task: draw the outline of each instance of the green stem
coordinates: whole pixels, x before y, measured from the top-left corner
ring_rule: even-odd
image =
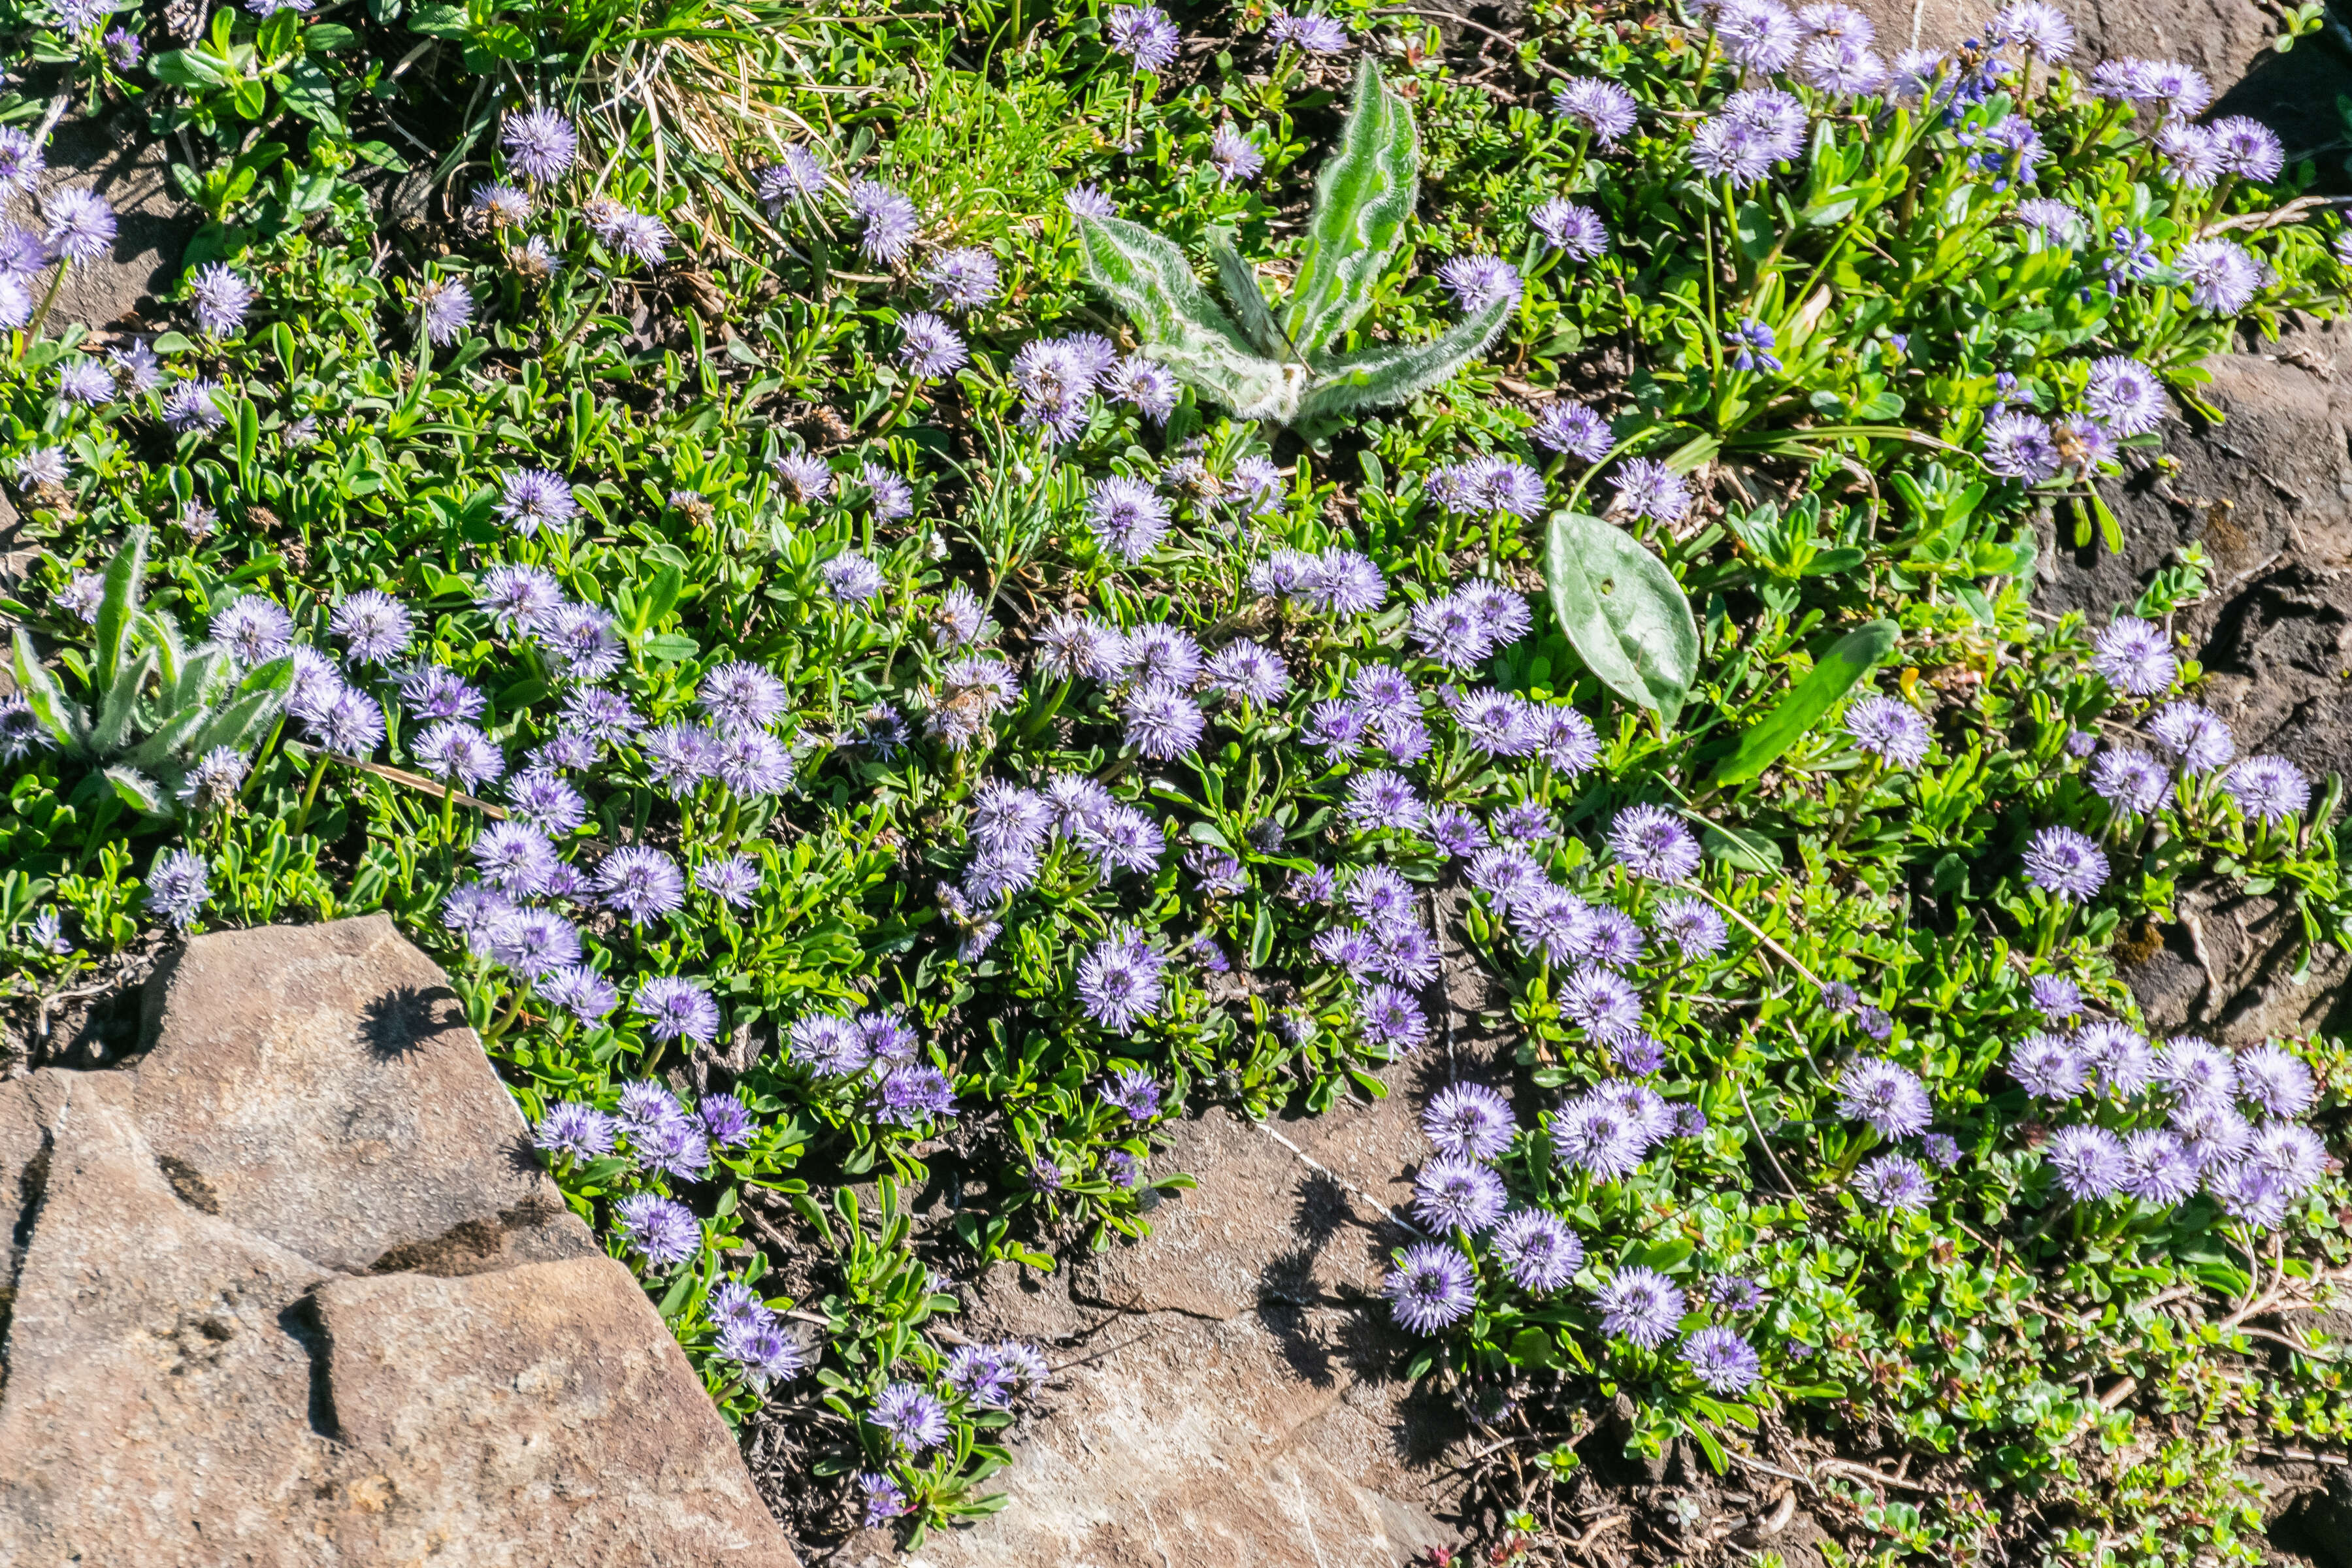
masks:
[[[292,837],[298,839],[301,837],[328,764],[328,755],[322,751],[314,760],[298,814],[292,827]]]
[[[49,286],[40,304],[25,329],[25,341],[28,343],[37,338],[61,288],[63,279],[71,262],[69,258],[61,258],[58,264]]]

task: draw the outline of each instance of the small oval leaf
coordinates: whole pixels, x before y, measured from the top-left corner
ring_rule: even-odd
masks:
[[[1679,710],[1696,672],[1699,645],[1696,620],[1685,595],[1666,565],[1629,534],[1600,519],[1569,510],[1553,513],[1548,537],[1547,571],[1553,610],[1568,640],[1601,680],[1626,700],[1657,712],[1669,723]]]

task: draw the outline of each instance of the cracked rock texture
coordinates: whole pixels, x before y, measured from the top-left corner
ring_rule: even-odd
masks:
[[[100,1563],[613,1564],[795,1563],[692,1370],[627,1268],[604,1256],[529,1157],[521,1121],[435,965],[378,917],[196,938],[149,986],[146,1051],[115,1071],[44,1070],[0,1087],[0,1562],[26,1565]]]
[[[1181,1126],[1165,1164],[1195,1174],[1201,1185],[1160,1203],[1142,1245],[1111,1248],[1045,1280],[1003,1267],[984,1279],[964,1331],[981,1338],[1024,1336],[1055,1347],[1052,1406],[1026,1434],[1001,1483],[1017,1502],[971,1529],[931,1539],[919,1553],[929,1568],[1377,1568],[1421,1561],[1459,1536],[1441,1517],[1456,1502],[1440,1458],[1462,1432],[1455,1417],[1419,1406],[1401,1373],[1411,1353],[1376,1295],[1391,1248],[1417,1237],[1395,1215],[1409,1215],[1412,1167],[1427,1151],[1413,1119],[1435,1079],[1404,1068],[1386,1100],[1347,1103],[1318,1119],[1275,1121],[1261,1130],[1219,1110]]]

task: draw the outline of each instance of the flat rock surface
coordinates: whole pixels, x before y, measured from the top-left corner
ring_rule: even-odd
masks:
[[[1347,1103],[1320,1118],[1252,1125],[1219,1110],[1181,1124],[1166,1163],[1201,1181],[1152,1211],[1153,1234],[1042,1282],[1003,1268],[985,1279],[967,1330],[980,1337],[1035,1337],[1058,1345],[1051,1408],[1025,1426],[1003,1484],[1018,1504],[969,1530],[932,1538],[919,1553],[930,1568],[1399,1568],[1457,1540],[1442,1458],[1461,1429],[1450,1414],[1417,1408],[1402,1374],[1412,1344],[1390,1327],[1376,1294],[1391,1248],[1417,1237],[1397,1216],[1409,1214],[1412,1173],[1427,1151],[1413,1120],[1431,1083],[1406,1067],[1387,1100]]]
[[[735,1445],[672,1336],[625,1267],[604,1257],[522,1147],[523,1123],[436,967],[380,917],[200,937],[149,984],[149,1048],[129,1067],[89,1073],[49,1068],[0,1086],[0,1563],[422,1563],[793,1567],[795,1556],[758,1498]]]

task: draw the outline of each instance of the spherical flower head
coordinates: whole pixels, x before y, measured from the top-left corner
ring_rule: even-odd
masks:
[[[1665,1276],[1651,1268],[1637,1267],[1621,1269],[1614,1278],[1594,1293],[1592,1302],[1601,1314],[1601,1328],[1603,1334],[1624,1337],[1643,1348],[1654,1350],[1674,1335],[1687,1308],[1685,1293]]]
[[[1410,994],[1391,984],[1380,983],[1366,986],[1358,1001],[1359,1020],[1366,1042],[1397,1056],[1416,1050],[1428,1037],[1430,1021]]]
[[[761,666],[746,661],[731,661],[704,674],[697,689],[697,706],[723,730],[761,730],[772,724],[789,707],[789,695],[783,682]]]
[[[103,257],[114,244],[118,231],[118,221],[110,204],[95,191],[79,187],[53,189],[42,205],[46,223],[42,238],[51,258],[87,263]]]
[[[58,394],[61,403],[87,407],[96,407],[111,401],[116,394],[114,380],[102,364],[87,355],[76,355],[67,359],[58,369]]]
[[[1085,510],[1089,526],[1107,550],[1129,564],[1138,563],[1150,555],[1168,531],[1171,507],[1146,482],[1120,476],[1111,476],[1094,482]]]
[[[2225,238],[2195,239],[2181,247],[2173,262],[2174,270],[2189,289],[2193,305],[2218,316],[2235,316],[2242,313],[2269,279],[2268,268],[2242,247]]]
[[[1246,132],[1229,122],[1219,125],[1212,140],[1209,157],[1219,172],[1221,184],[1227,185],[1254,179],[1264,167],[1264,155]]]
[[[1827,95],[1856,97],[1878,93],[1887,85],[1891,75],[1885,62],[1865,45],[1850,38],[1822,37],[1812,39],[1804,46],[1795,72],[1801,80]]]
[[[21,127],[0,128],[0,195],[12,194],[29,195],[37,189],[46,166],[45,153],[31,133]]]
[[[501,631],[529,633],[545,625],[553,612],[564,603],[561,585],[551,574],[537,566],[494,566],[484,574],[476,605],[490,615]]]
[[[1047,434],[1055,442],[1070,441],[1084,432],[1089,417],[1088,402],[1100,374],[1068,342],[1061,340],[1034,340],[1016,352],[1008,377],[1023,403],[1023,422]]]
[[[1138,1123],[1150,1121],[1160,1111],[1161,1101],[1161,1089],[1150,1073],[1143,1068],[1124,1068],[1112,1073],[1101,1086],[1100,1093],[1103,1102],[1118,1110]]]
[[[1840,1114],[1849,1120],[1865,1121],[1888,1140],[1910,1136],[1925,1131],[1934,1111],[1931,1098],[1919,1079],[1906,1068],[1881,1058],[1855,1058],[1839,1076]]]
[[[922,282],[931,290],[935,306],[970,310],[991,302],[1000,291],[1000,270],[995,258],[989,251],[976,247],[957,247],[938,254],[921,272]]]
[[[2264,1043],[2241,1052],[2235,1064],[2239,1094],[2273,1117],[2285,1118],[2301,1114],[2310,1107],[2315,1098],[2314,1079],[2306,1065],[2276,1043]]]
[[[1641,995],[1633,984],[1611,970],[1589,965],[1574,972],[1560,989],[1559,1005],[1562,1014],[1598,1042],[1612,1045],[1638,1034],[1642,1022]],[[1567,946],[1577,946],[1580,931],[1571,930]]]
[[[1700,866],[1701,852],[1696,840],[1675,812],[1654,805],[1639,804],[1621,809],[1612,820],[1607,839],[1611,852],[1628,871],[1636,876],[1661,882],[1680,883],[1688,880]]]
[[[531,202],[528,193],[511,184],[499,182],[477,184],[468,205],[468,211],[482,226],[493,229],[520,226],[529,221],[531,212]]]
[[[184,932],[192,928],[199,913],[211,896],[208,864],[205,859],[186,850],[160,851],[146,879],[145,899],[149,910]]]
[[[722,731],[710,750],[711,773],[734,795],[746,801],[781,794],[791,786],[794,770],[791,751],[766,731],[740,728]]]
[[[485,880],[514,895],[526,896],[542,892],[559,860],[552,844],[539,829],[517,821],[489,823],[478,836],[470,851]]]
[[[1485,1232],[1501,1219],[1508,1199],[1502,1179],[1489,1167],[1472,1160],[1445,1156],[1429,1162],[1415,1181],[1415,1215],[1424,1226],[1439,1234],[1454,1227],[1475,1234]]]
[[[1599,79],[1571,77],[1559,85],[1553,95],[1554,112],[1586,131],[1602,148],[1612,147],[1634,128],[1638,104],[1633,94],[1617,83]]]
[[[945,1442],[950,1430],[945,1407],[937,1397],[912,1383],[896,1382],[887,1384],[877,1397],[866,1418],[868,1423],[913,1452],[919,1452]]]
[[[1507,1101],[1495,1089],[1479,1084],[1454,1084],[1433,1094],[1422,1117],[1422,1128],[1433,1145],[1445,1155],[1462,1159],[1492,1160],[1507,1151],[1517,1131],[1517,1121]]]
[[[2151,433],[2159,427],[2168,409],[2162,384],[2147,367],[2126,356],[2106,356],[2092,363],[2084,399],[2084,409],[2114,436],[2126,437]]]
[[[611,1014],[618,1005],[618,993],[610,982],[593,969],[575,965],[558,969],[538,977],[534,983],[538,994],[551,1005],[565,1010],[584,1024],[596,1025]]]
[[[2236,1068],[2230,1055],[2204,1039],[2183,1035],[2166,1043],[2158,1071],[2178,1106],[2229,1108],[2236,1098],[2238,1084]]]
[[[2053,898],[2070,903],[2084,902],[2095,896],[2108,879],[2109,868],[2106,858],[2092,839],[2069,827],[2055,826],[2038,830],[2023,854],[2023,864],[2028,881]]]
[[[1349,782],[1341,813],[1358,830],[1412,832],[1422,826],[1427,809],[1408,780],[1390,770],[1380,769],[1358,774]]]
[[[654,1194],[639,1194],[620,1200],[614,1207],[626,1243],[656,1268],[666,1270],[687,1261],[701,1247],[702,1235],[699,1222],[683,1204]]]
[[[1099,219],[1116,216],[1116,207],[1108,195],[1093,184],[1081,184],[1074,187],[1064,194],[1064,205],[1073,217]]]
[[[2121,1192],[2129,1169],[2126,1146],[2114,1132],[2096,1125],[2080,1124],[2062,1128],[2051,1136],[2044,1152],[2063,1191],[2076,1203],[2102,1200]]]
[[[477,303],[467,285],[456,279],[432,277],[417,286],[416,296],[420,317],[426,336],[432,344],[444,345],[455,341],[476,317]]]
[[[226,422],[227,413],[221,404],[222,384],[214,379],[199,377],[177,383],[162,399],[161,414],[168,428],[179,435],[218,429]]]
[[[1166,682],[1147,682],[1130,690],[1121,701],[1126,742],[1149,760],[1167,761],[1193,752],[1205,727],[1205,718],[1198,704],[1181,689]]]
[[[1761,1375],[1760,1356],[1748,1341],[1736,1331],[1720,1325],[1703,1328],[1685,1337],[1682,1346],[1683,1362],[1704,1386],[1718,1395],[1738,1395],[1754,1384]]]
[[[1999,13],[1992,26],[2007,42],[2047,64],[2059,64],[2071,57],[2076,47],[2075,28],[2064,13],[2042,0],[2017,0]]]
[[[1475,1277],[1470,1261],[1456,1248],[1445,1244],[1425,1243],[1405,1247],[1388,1273],[1381,1291],[1391,1301],[1394,1320],[1412,1333],[1434,1335],[1465,1316],[1476,1302]]]
[[[483,712],[487,704],[482,695],[445,666],[422,664],[404,673],[399,679],[401,703],[412,717],[427,721],[446,720],[477,720]]]
[[[1180,388],[1175,377],[1163,364],[1139,354],[1124,357],[1104,378],[1105,395],[1130,403],[1154,425],[1164,424],[1177,404]]]
[[[1364,614],[1378,609],[1387,597],[1387,583],[1378,568],[1362,553],[1339,548],[1322,552],[1300,585],[1300,592],[1311,607],[1339,615]]]
[[[633,998],[630,1010],[646,1019],[648,1032],[656,1041],[686,1040],[700,1045],[716,1037],[720,1023],[719,1007],[704,985],[679,976],[653,976],[641,981]]]
[[[1291,688],[1291,678],[1280,657],[1252,639],[1243,638],[1227,645],[1209,660],[1206,668],[1210,689],[1244,701],[1265,704],[1277,702]]]
[[[1551,247],[1576,259],[1591,259],[1607,252],[1611,239],[1604,222],[1591,209],[1555,198],[1543,203],[1530,216],[1529,224]]]
[[[225,744],[206,751],[188,771],[177,794],[192,811],[203,813],[223,809],[234,802],[249,768],[249,760],[244,752]]]
[[[501,143],[510,165],[533,184],[546,184],[555,180],[572,166],[578,153],[578,137],[570,121],[552,109],[537,109],[520,113],[509,113],[501,129]]]
[[[2060,454],[2048,424],[2030,414],[2012,411],[1997,414],[1986,421],[1979,457],[1986,469],[1996,476],[2037,484],[2054,476],[2060,468]]]
[[[1798,24],[1808,39],[1826,37],[1844,38],[1865,46],[1875,41],[1875,27],[1867,16],[1852,6],[1834,0],[1825,0],[1822,3],[1803,6],[1797,13]]]
[[[862,605],[883,592],[886,581],[879,568],[856,551],[844,551],[819,565],[818,574],[835,601],[847,605]]]
[[[2032,1098],[2055,1101],[2067,1101],[2081,1094],[2086,1084],[2086,1064],[2073,1043],[2062,1036],[2037,1032],[2018,1042],[2011,1050],[2008,1067],[2011,1075]]]
[[[2131,1026],[2116,1020],[2097,1020],[2079,1030],[2073,1044],[2086,1068],[2095,1074],[2101,1090],[2126,1099],[2147,1088],[2157,1077],[2159,1060],[2147,1040]]]
[[[216,261],[198,268],[189,279],[189,293],[201,331],[215,337],[226,337],[242,326],[254,297],[253,290],[233,268]]]
[[[1692,499],[1686,482],[1660,462],[1650,458],[1632,458],[1620,465],[1612,477],[1614,495],[1610,510],[1622,511],[1636,519],[1652,519],[1669,525],[1679,521],[1689,510]]]
[[[1490,1243],[1491,1254],[1518,1288],[1538,1295],[1564,1288],[1583,1265],[1585,1254],[1580,1237],[1555,1215],[1540,1209],[1519,1209],[1507,1215],[1496,1227]]]
[[[2266,183],[2276,179],[2284,164],[2284,148],[2278,136],[2265,124],[2243,116],[2229,116],[2217,120],[2208,128],[2214,140],[2219,163],[2224,172],[2249,180]]]
[[[1497,812],[1494,819],[1494,834],[1500,840],[1533,846],[1557,837],[1557,825],[1551,812],[1538,801],[1525,801]]]
[[[413,636],[414,616],[398,600],[378,590],[365,589],[350,594],[335,606],[331,617],[331,629],[347,644],[346,657],[353,663],[386,664],[404,652]]]
[[[897,356],[919,381],[930,381],[950,376],[969,360],[967,345],[952,325],[942,318],[928,311],[910,312],[900,319],[901,341]]]
[[[2236,748],[2227,724],[2210,710],[2194,702],[2179,701],[2166,704],[2151,717],[2147,727],[2153,740],[2176,757],[2184,772],[2204,773],[2218,770],[2229,762]]]
[[[1335,19],[1319,16],[1295,16],[1276,10],[1270,18],[1267,35],[1276,44],[1296,47],[1307,53],[1334,54],[1344,51],[1348,46],[1349,35],[1344,26]]]
[[[285,609],[258,593],[247,593],[233,600],[215,615],[210,629],[213,640],[226,647],[237,665],[250,669],[288,653],[294,629],[291,616]]]
[[[2090,772],[2093,791],[2114,804],[2118,810],[2144,815],[2160,806],[2171,790],[2171,778],[2165,766],[2148,754],[2137,751],[2111,749],[2098,755]]]
[[[1181,35],[1165,12],[1154,5],[1115,5],[1111,9],[1103,29],[1110,49],[1130,58],[1136,71],[1158,73],[1175,59],[1181,45]]]
[[[548,1107],[533,1135],[536,1146],[550,1154],[591,1160],[612,1152],[616,1131],[612,1118],[590,1105],[574,1100],[560,1100]]]
[[[1907,769],[1916,767],[1925,757],[1932,738],[1926,720],[1907,703],[1886,696],[1869,696],[1849,707],[1844,724],[1857,749],[1880,758],[1892,766]]]
[[[1553,1118],[1549,1129],[1557,1162],[1602,1181],[1618,1181],[1639,1167],[1650,1146],[1635,1119],[1613,1098],[1589,1092],[1564,1104]]]
[[[2238,763],[2223,775],[2222,786],[2247,818],[2267,823],[2291,817],[2304,810],[2310,801],[2311,783],[2291,761],[2274,754],[2261,754]]]
[[[1078,965],[1075,986],[1081,1011],[1095,1023],[1119,1035],[1131,1034],[1137,1023],[1151,1018],[1162,1000],[1164,986],[1161,974],[1164,962],[1138,931],[1121,926],[1095,945]]]
[[[887,265],[896,263],[912,248],[920,221],[916,205],[903,194],[877,181],[861,181],[851,185],[849,204],[863,224],[858,248],[868,260]]]
[[[1500,300],[1517,300],[1522,287],[1517,268],[1493,256],[1474,255],[1452,258],[1442,264],[1436,272],[1439,281],[1463,310],[1475,311]]]
[[[1613,442],[1607,420],[1580,404],[1559,400],[1545,405],[1538,414],[1528,437],[1539,448],[1572,457],[1587,463],[1596,463],[1607,455]]]
[[[2169,689],[2178,674],[2178,660],[2163,630],[2152,622],[2124,615],[2096,634],[2091,668],[2116,689],[2135,696],[2151,696]]]
[[[2146,1129],[2128,1133],[2123,1140],[2119,1189],[2127,1195],[2162,1208],[2176,1205],[2196,1191],[2201,1175],[2196,1162],[2178,1135],[2162,1129]]]
[[[1927,1176],[1915,1162],[1897,1154],[1886,1154],[1865,1163],[1854,1174],[1851,1188],[1861,1204],[1870,1210],[1899,1211],[1925,1209],[1932,1195],[1932,1187]]]
[[[1672,944],[1686,960],[1706,959],[1722,952],[1727,942],[1728,928],[1721,914],[1701,899],[1680,897],[1662,900],[1654,912],[1653,928],[1659,938]]]
[[[2299,1195],[2316,1184],[2326,1173],[2330,1161],[2322,1140],[2311,1129],[2293,1122],[2274,1121],[2265,1124],[2254,1135],[2246,1152],[2246,1163],[2278,1177],[2291,1196]]]

